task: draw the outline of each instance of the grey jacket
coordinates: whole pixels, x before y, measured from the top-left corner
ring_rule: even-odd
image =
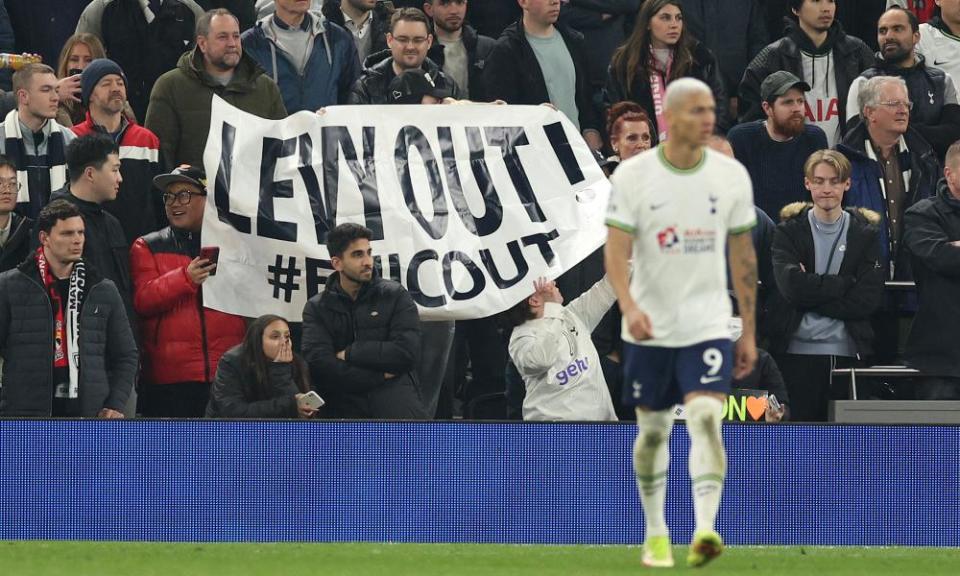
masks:
[[[0,389],[0,416],[50,417],[52,413],[53,385],[53,317],[50,298],[43,286],[35,260],[31,257],[18,267],[0,275],[0,356],[4,357],[2,385]],[[80,370],[79,398],[82,417],[95,417],[103,407],[123,412],[134,385],[138,364],[138,352],[122,301],[115,285],[88,266],[86,294],[80,312]]]

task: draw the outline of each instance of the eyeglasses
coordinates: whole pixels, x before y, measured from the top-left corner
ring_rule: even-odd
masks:
[[[907,111],[911,111],[914,105],[913,102],[907,101],[890,101],[886,102],[881,102],[878,104],[894,109],[900,109],[901,107],[906,108]]]
[[[419,36],[411,38],[404,36],[400,36],[398,37],[393,37],[394,40],[401,45],[413,44],[413,45],[418,47],[423,45],[428,41],[428,37]]]
[[[0,180],[0,194],[14,195],[20,190],[21,186],[20,182],[15,178],[5,179]]]
[[[202,194],[194,193],[187,191],[181,191],[174,193],[163,193],[162,196],[163,201],[166,206],[179,205],[188,205],[191,201],[193,196],[205,196]]]

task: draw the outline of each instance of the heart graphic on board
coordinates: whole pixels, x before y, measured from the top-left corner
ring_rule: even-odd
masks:
[[[751,397],[746,398],[746,410],[753,420],[758,421],[763,418],[767,405],[767,398]]]

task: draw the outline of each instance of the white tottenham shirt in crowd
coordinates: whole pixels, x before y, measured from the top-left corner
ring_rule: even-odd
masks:
[[[726,241],[729,233],[747,233],[756,223],[751,180],[747,170],[737,161],[705,148],[701,161],[691,169],[681,170],[671,166],[663,155],[662,145],[621,163],[611,178],[613,190],[608,208],[607,224],[633,235],[633,270],[630,292],[638,307],[648,315],[652,326],[653,338],[639,342],[633,339],[624,321],[622,332],[623,341],[641,345],[678,348],[716,339],[729,338],[728,323],[733,312],[727,290]]]
[[[592,332],[615,301],[615,293],[605,277],[565,307],[557,303],[545,303],[543,317],[530,320],[514,329],[509,344],[509,354],[524,380],[526,394],[523,404],[523,419],[537,421],[615,421],[617,418],[601,367],[598,353],[591,339]]]

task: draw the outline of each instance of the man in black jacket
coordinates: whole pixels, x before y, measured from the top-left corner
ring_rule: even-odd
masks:
[[[79,137],[67,148],[67,163],[70,176],[70,185],[52,194],[52,199],[64,199],[77,206],[86,223],[83,259],[116,285],[127,306],[128,314],[132,315],[131,286],[126,237],[117,218],[102,208],[102,204],[116,199],[122,179],[120,171],[121,163],[117,144],[107,136],[97,134]]]
[[[895,5],[884,13],[877,24],[877,39],[880,46],[876,65],[864,71],[851,85],[847,100],[849,104],[846,111],[848,130],[859,116],[859,110],[855,107],[861,86],[867,79],[877,76],[896,76],[904,78],[913,107],[910,113],[910,123],[936,151],[939,158],[943,158],[948,147],[960,137],[960,106],[954,80],[940,68],[928,66],[923,56],[916,53],[915,49],[920,39],[919,24],[915,14]]]
[[[326,399],[330,415],[343,418],[426,419],[415,376],[421,345],[418,310],[412,298],[399,283],[374,276],[371,246],[372,231],[356,224],[341,224],[327,235],[327,246],[332,264],[336,272],[327,278],[325,291],[308,301],[304,308],[302,349],[316,388]]]
[[[694,36],[698,39],[714,54],[721,70],[725,91],[735,102],[737,89],[746,67],[768,42],[767,31],[761,6],[757,0],[684,0],[683,7],[684,24]],[[736,107],[732,106],[732,117],[737,118]]]
[[[559,21],[584,35],[584,51],[588,81],[595,95],[599,96],[607,79],[607,70],[614,53],[625,42],[632,27],[632,20],[636,17],[643,0],[570,0],[562,5]],[[685,20],[689,10],[688,3],[684,1],[684,14]],[[727,39],[735,37],[732,31]]]
[[[467,0],[428,0],[423,4],[426,14],[433,20],[434,42],[428,52],[428,58],[434,62],[460,87],[463,97],[475,101],[486,101],[485,92],[483,88],[483,70],[487,59],[495,44],[493,39],[479,34],[470,26],[465,24],[465,17],[467,6]]]
[[[38,221],[40,248],[18,268],[0,274],[0,356],[4,357],[2,385],[0,389],[0,416],[48,417],[53,416],[121,418],[134,384],[138,364],[136,347],[119,293],[112,282],[103,278],[82,257],[84,242],[84,221],[78,209],[70,203],[61,200],[52,202],[40,211]]]
[[[760,52],[747,67],[740,85],[739,113],[741,122],[762,119],[764,114],[761,107],[760,86],[763,80],[777,70],[789,71],[807,83],[812,89],[805,94],[807,121],[824,129],[830,146],[837,143],[845,130],[846,121],[847,95],[852,81],[875,62],[873,53],[860,39],[847,35],[835,18],[835,3],[810,0],[790,0],[792,10],[798,21],[787,28],[787,36],[769,45]]]
[[[592,149],[599,150],[603,145],[599,130],[600,124],[595,111],[591,87],[588,81],[583,35],[557,22],[560,11],[560,0],[519,0],[524,12],[522,18],[504,30],[488,59],[485,69],[485,82],[488,98],[502,100],[510,104],[536,105],[550,103],[567,116],[581,131]]]
[[[769,347],[786,381],[794,421],[825,421],[831,396],[831,370],[837,363],[848,364],[873,352],[873,334],[870,317],[881,303],[884,288],[877,229],[880,219],[877,213],[863,208],[843,209],[841,205],[844,194],[851,186],[851,164],[843,155],[833,149],[812,153],[805,166],[806,183],[814,203],[794,203],[783,208],[773,244],[773,265],[777,290],[770,299],[767,317]]]
[[[100,37],[108,54],[126,73],[128,101],[138,119],[145,119],[151,92],[156,80],[164,73],[175,68],[182,53],[192,48],[196,38],[194,25],[203,13],[203,9],[193,0],[165,0],[162,4],[157,2],[142,3],[137,0],[95,0],[84,10],[76,29],[76,33],[87,32]]]
[[[327,19],[351,32],[355,40],[360,61],[364,62],[367,57],[387,49],[387,43],[386,36],[390,29],[391,17],[394,11],[392,3],[387,1],[379,0],[325,0],[322,9],[322,13]]]
[[[447,91],[454,99],[461,99],[463,95],[458,85],[441,70],[437,64],[426,57],[434,38],[430,32],[430,21],[422,11],[414,8],[405,8],[395,12],[392,18],[390,31],[387,35],[389,50],[371,55],[364,63],[364,71],[353,87],[348,99],[348,104],[386,104],[391,102],[389,86],[393,79],[408,70],[421,69],[430,76],[436,88]]]
[[[17,266],[25,259],[29,251],[30,243],[29,239],[34,220],[15,213],[18,190],[17,170],[13,162],[4,156],[0,155],[0,272],[4,272]]]
[[[960,347],[956,336],[960,318],[960,302],[957,297],[960,292],[960,143],[955,143],[947,151],[943,178],[939,182],[936,196],[920,200],[906,212],[904,243],[912,257],[914,277],[919,291],[920,304],[907,340],[905,354],[907,365],[920,371],[927,377],[920,384],[916,397],[929,400],[960,399]]]

